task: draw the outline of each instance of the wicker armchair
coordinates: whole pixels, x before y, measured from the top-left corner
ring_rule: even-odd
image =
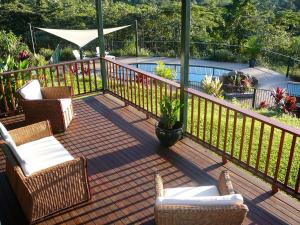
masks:
[[[64,132],[67,128],[72,120],[74,115],[72,101],[72,87],[40,87],[37,80],[32,80],[24,86],[17,90],[20,105],[22,106],[25,116],[26,122],[29,124],[46,120],[50,121],[53,132]],[[22,95],[22,91],[23,91],[30,86],[32,86],[35,85],[34,91],[40,92],[42,96],[39,98],[29,98],[31,99],[24,98],[24,95]],[[32,92],[34,90],[28,90]]]
[[[89,200],[90,196],[86,168],[86,160],[82,157],[74,158],[74,159],[39,171],[29,176],[25,176],[20,164],[7,141],[1,140],[0,147],[4,152],[6,156],[6,171],[9,182],[29,222],[31,223],[46,216],[83,202]],[[17,147],[24,144],[32,142],[33,143],[39,139],[46,138],[52,135],[51,129],[48,122],[44,121],[24,127],[9,131],[10,136],[14,140]]]
[[[219,205],[215,204],[157,204],[159,198],[164,198],[167,190],[163,188],[163,182],[161,177],[157,174],[155,179],[156,185],[156,201],[154,209],[155,214],[155,218],[156,224],[161,225],[180,225],[184,224],[191,225],[195,225],[199,224],[204,225],[238,225],[242,224],[248,210],[247,206],[243,204],[233,204],[227,205],[223,203]],[[218,192],[221,196],[226,195],[235,194],[234,193],[228,172],[224,171],[220,175],[217,187]]]

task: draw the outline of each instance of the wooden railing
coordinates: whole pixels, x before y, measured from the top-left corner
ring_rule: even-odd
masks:
[[[188,119],[186,135],[202,143],[222,156],[224,163],[229,160],[237,164],[271,184],[274,192],[279,188],[300,199],[299,187],[300,179],[300,130],[285,125],[279,122],[251,111],[240,108],[234,105],[192,89],[186,87],[185,91],[188,96]],[[6,115],[19,110],[18,102],[15,96],[15,91],[29,80],[38,79],[43,86],[72,86],[75,95],[86,94],[99,91],[102,87],[99,58],[50,65],[43,67],[32,68],[25,70],[8,72],[0,74],[0,115]],[[124,64],[105,58],[105,63],[107,74],[107,89],[110,93],[150,115],[156,117],[160,117],[160,103],[163,97],[179,98],[180,84]]]
[[[79,61],[75,61],[49,65],[41,67],[29,68],[29,69],[5,72],[0,75],[0,115],[7,115],[15,112],[19,110],[18,101],[15,94],[16,90],[30,80],[34,79],[38,79],[43,86],[57,87],[64,86],[72,86],[75,97],[76,95],[86,94],[98,91],[102,88],[102,84],[100,72],[99,58],[93,58]]]
[[[184,90],[188,95],[188,114],[187,135],[196,140],[203,143],[209,148],[221,155],[224,163],[229,160],[258,176],[272,185],[272,189],[275,193],[279,188],[300,199],[299,189],[300,177],[300,130],[283,124],[277,121],[248,110],[242,109],[232,104],[195,90],[188,88]],[[163,96],[168,96],[171,98],[179,98],[179,91],[180,85],[177,83],[121,63],[107,59],[105,59],[106,64],[108,87],[108,91],[118,97],[125,101],[125,103],[133,105],[150,115],[157,117],[160,115],[160,103]]]

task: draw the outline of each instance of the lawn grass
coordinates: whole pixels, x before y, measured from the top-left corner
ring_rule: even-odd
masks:
[[[198,113],[199,102],[197,97],[194,98],[193,105],[191,96],[188,97],[188,113],[187,132],[197,138],[229,154],[232,152],[234,158],[241,159],[241,161],[253,167],[260,171],[264,173],[266,171],[268,176],[274,177],[281,137],[282,133],[280,129],[275,128],[272,137],[272,145],[269,158],[270,157],[268,169],[266,165],[271,129],[270,125],[263,124],[255,119],[254,123],[251,118],[246,117],[245,122],[245,129],[243,141],[241,141],[243,121],[243,115],[237,112],[235,131],[235,136],[233,136],[234,130],[234,111],[228,109],[228,117],[227,132],[225,132],[226,128],[227,109],[222,107],[221,113],[219,118],[219,105],[214,104],[214,109],[211,102],[207,101],[206,108],[204,99],[200,98],[200,110]],[[144,91],[142,91],[142,83],[133,85],[132,83],[132,95],[130,89],[130,84],[127,91],[127,85],[115,85],[119,95],[125,91],[125,99],[131,101],[142,108],[155,114],[160,115],[160,100],[165,94],[165,86],[163,85],[160,93],[159,83],[156,97],[154,84],[148,86],[148,102],[147,97],[146,85],[144,85]],[[284,184],[288,165],[293,136],[289,133],[285,133],[277,180]],[[296,140],[296,144],[287,185],[295,189],[300,162],[300,140],[299,136]],[[266,111],[258,111],[258,113],[271,117],[275,120],[300,129],[300,121],[296,118],[286,115],[279,116],[276,114],[271,114]],[[175,87],[172,91],[172,96],[176,96]],[[220,119],[220,133],[218,138],[219,119]],[[170,96],[170,90],[167,86],[167,95]],[[251,136],[251,128],[253,123],[253,131]],[[260,142],[260,133],[262,130],[262,137]],[[259,148],[260,150],[260,157],[258,158]],[[137,90],[140,84],[140,92]]]

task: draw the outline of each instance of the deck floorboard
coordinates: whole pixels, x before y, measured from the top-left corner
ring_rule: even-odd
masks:
[[[100,95],[73,101],[76,115],[66,133],[55,136],[68,150],[74,156],[85,156],[88,161],[88,173],[92,199],[89,202],[43,219],[36,224],[154,224],[153,206],[154,202],[154,175],[158,170],[163,177],[166,187],[209,185],[216,184],[220,172],[225,169],[230,170],[235,189],[244,196],[245,202],[250,210],[243,224],[300,224],[300,202],[281,192],[271,195],[271,186],[231,163],[223,165],[220,157],[201,145],[186,137],[168,150],[161,148],[154,134],[154,119],[149,119],[142,113],[130,106],[126,106],[120,101],[108,94]],[[0,217],[1,225],[19,225],[26,224],[25,217],[11,189],[5,174],[5,157],[0,151]],[[23,114],[16,116],[0,119],[9,129],[25,125]]]

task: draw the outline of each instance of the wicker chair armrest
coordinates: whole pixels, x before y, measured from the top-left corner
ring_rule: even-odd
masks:
[[[86,161],[84,157],[79,157],[72,160],[46,169],[33,174],[25,178],[23,182],[31,197],[33,208],[32,216],[33,220],[40,218],[50,213],[72,206],[81,202],[90,199],[90,195],[86,167]]]
[[[222,171],[219,177],[218,184],[218,188],[221,195],[225,195],[234,194],[235,192],[233,188],[233,186],[231,181],[230,176],[228,171],[224,170],[225,171]]]
[[[9,131],[10,134],[15,142],[17,146],[22,144],[40,139],[45,137],[52,136],[52,133],[49,121],[44,121],[40,122],[23,127],[12,130]]]
[[[156,197],[163,197],[164,195],[164,190],[162,177],[158,174],[156,174],[155,177]]]
[[[44,99],[53,99],[68,98],[72,98],[72,88],[70,87],[43,87],[45,88],[41,88],[41,91]]]
[[[161,225],[165,225],[170,224],[174,225],[181,224],[206,224],[204,225],[212,224],[225,225],[229,224],[234,225],[241,224],[249,211],[247,206],[243,204],[237,205],[219,205],[214,206],[204,205],[193,206],[189,205],[156,205],[154,206],[156,224]]]

